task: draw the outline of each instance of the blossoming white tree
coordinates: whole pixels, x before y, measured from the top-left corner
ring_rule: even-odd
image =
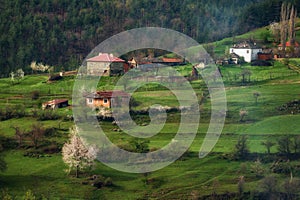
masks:
[[[95,158],[97,153],[93,147],[88,148],[84,145],[82,140],[81,139],[78,134],[78,128],[75,126],[70,129],[70,131],[71,137],[69,142],[65,143],[62,149],[63,160],[69,167],[68,173],[72,170],[75,170],[76,176],[77,177],[80,170],[83,170],[87,168],[92,166],[94,163]]]
[[[34,61],[33,61],[30,66],[33,71],[44,72],[45,72],[51,67],[48,65],[44,65],[41,63],[37,63]]]

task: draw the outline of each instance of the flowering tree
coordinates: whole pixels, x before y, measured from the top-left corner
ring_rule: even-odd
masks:
[[[77,127],[73,126],[70,130],[71,137],[69,142],[65,143],[62,149],[63,160],[69,167],[68,173],[72,170],[75,170],[76,176],[78,179],[78,173],[79,171],[87,168],[92,166],[96,157],[97,152],[96,154],[95,148],[86,148],[83,143],[81,139],[78,135],[78,131]]]
[[[37,63],[34,61],[33,61],[30,66],[33,71],[45,72],[51,67],[48,65],[44,65],[41,63]]]

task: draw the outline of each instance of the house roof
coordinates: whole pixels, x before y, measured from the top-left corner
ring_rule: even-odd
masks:
[[[86,98],[93,98],[95,99],[104,98],[121,97],[127,97],[131,96],[127,93],[123,91],[99,91],[85,95]]]
[[[43,103],[43,105],[57,105],[61,103],[65,103],[68,102],[68,99],[53,99],[55,100],[48,101]]]
[[[113,54],[103,53],[99,53],[99,55],[88,59],[87,61],[90,62],[125,62],[125,61],[119,58],[114,56]]]
[[[136,64],[138,62],[133,58],[132,58],[127,62],[131,64]]]
[[[290,41],[286,42],[286,47],[291,47],[292,46],[290,42],[288,42]],[[293,46],[298,47],[300,46],[298,42],[296,41],[295,40],[295,45]],[[277,46],[282,47],[282,44],[280,44]]]
[[[230,56],[232,58],[240,58],[240,56],[239,55],[235,53],[231,53]]]
[[[179,63],[183,62],[183,60],[179,58],[162,58],[162,61],[168,63]]]
[[[244,41],[237,44],[235,44],[231,47],[233,48],[240,49],[261,49],[254,41],[254,43],[252,42]]]

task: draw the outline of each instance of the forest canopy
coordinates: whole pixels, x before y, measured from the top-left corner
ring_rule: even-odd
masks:
[[[7,76],[11,72],[21,68],[27,73],[31,72],[30,65],[33,61],[47,65],[54,66],[55,71],[59,71],[62,67],[66,70],[76,69],[82,60],[97,44],[119,32],[138,27],[149,27],[149,26],[170,28],[186,34],[201,43],[210,42],[245,32],[257,27],[267,25],[274,21],[279,21],[281,0],[216,0],[208,1],[200,0],[196,1],[192,0],[177,1],[165,0],[89,0],[82,1],[51,0],[2,0],[0,7],[0,77]],[[294,5],[299,5],[298,1],[293,1]]]

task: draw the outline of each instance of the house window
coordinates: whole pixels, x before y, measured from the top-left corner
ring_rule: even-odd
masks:
[[[249,52],[249,50],[247,50],[247,55]]]
[[[93,103],[93,99],[91,98],[88,99],[88,104],[92,104]]]
[[[106,104],[108,103],[108,99],[106,97],[104,100],[103,98],[103,103]]]

